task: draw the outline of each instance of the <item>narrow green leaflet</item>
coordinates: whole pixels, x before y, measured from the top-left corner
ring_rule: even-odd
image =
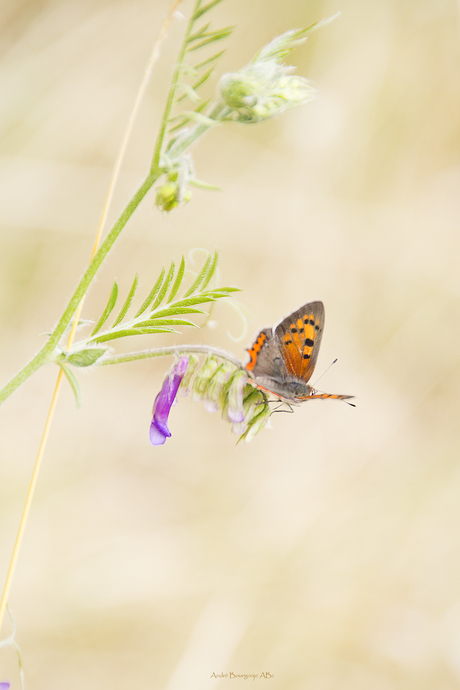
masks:
[[[191,307],[172,306],[172,307],[159,310],[156,311],[152,317],[153,318],[163,318],[169,316],[173,316],[183,314],[189,314],[193,313],[202,314],[207,314],[204,310]]]
[[[131,305],[135,295],[137,288],[139,279],[137,272],[134,279],[134,280],[127,297],[118,316],[112,325],[114,326],[118,325],[124,318]]]
[[[217,62],[224,51],[218,51],[212,55],[192,65],[186,61],[188,55],[215,42],[225,39],[232,33],[234,26],[229,26],[213,30],[210,21],[206,21],[200,26],[196,25],[198,21],[222,0],[213,0],[204,5],[197,1],[195,12],[192,16],[186,31],[177,73],[178,77],[171,94],[171,103],[179,103],[188,97],[195,104],[202,100],[197,91],[200,87],[207,82],[213,72]],[[192,119],[196,120],[191,111],[179,113],[181,118],[178,125],[176,116],[169,112],[167,116],[168,125],[174,123],[171,132],[182,126],[188,121]],[[167,142],[163,150],[167,150],[171,142]],[[203,110],[204,106],[197,110],[198,114]],[[207,122],[208,126],[213,123]],[[205,103],[209,103],[209,98]]]
[[[155,300],[152,305],[151,309],[153,310],[159,305],[160,305],[164,298],[168,289],[170,286],[174,277],[175,267],[174,261],[172,261],[168,274]]]
[[[204,101],[202,101],[199,105],[198,104],[194,110],[195,113],[201,113],[210,102],[211,100],[210,98]]]
[[[187,307],[188,305],[192,305],[204,303],[218,299],[223,297],[227,297],[232,292],[239,291],[239,288],[234,288],[230,287],[228,288],[222,288],[215,290],[208,291],[199,295],[185,299],[175,302],[174,307]]]
[[[134,317],[125,318],[134,298],[139,280],[136,275],[127,297],[112,327],[102,331],[101,327],[115,306],[118,290],[116,282],[106,307],[95,328],[88,338],[75,344],[66,357],[66,363],[81,367],[91,366],[105,353],[104,349],[93,347],[97,343],[103,343],[130,336],[163,333],[178,333],[176,326],[199,327],[195,322],[182,317],[188,315],[208,315],[207,311],[198,306],[213,302],[221,298],[228,297],[239,288],[229,287],[218,287],[209,289],[208,285],[215,274],[219,257],[217,251],[208,254],[199,272],[188,289],[181,296],[177,296],[182,287],[186,268],[186,259],[182,256],[177,272],[173,260],[167,273],[163,268],[155,284]]]
[[[180,114],[188,121],[192,121],[209,127],[215,126],[219,121],[204,115],[196,109],[191,111],[187,110]],[[167,146],[166,151],[169,151],[172,145],[173,141],[169,141]],[[173,129],[177,129],[176,125]]]
[[[273,60],[279,62],[292,50],[306,41],[308,33],[316,30],[321,27],[323,27],[336,19],[340,12],[329,17],[318,21],[306,28],[302,29],[295,29],[289,30],[278,36],[269,43],[260,49],[255,55],[251,62],[252,65],[257,62]]]
[[[197,290],[208,270],[213,261],[213,255],[209,254],[203,267],[193,283],[183,296],[187,297]],[[216,251],[214,255],[217,253]]]
[[[222,187],[208,183],[205,182],[197,179],[194,179],[189,181],[189,185],[194,187],[206,189],[213,191],[222,191]]]
[[[202,98],[195,92],[199,87],[206,82],[216,68],[212,67],[203,75],[195,82],[191,85],[185,84],[179,84],[186,92],[176,99],[177,104],[178,103],[188,96],[191,100],[198,103]],[[199,110],[195,107],[195,112],[200,112],[203,108],[202,104],[198,104]],[[209,98],[207,102],[209,102]]]
[[[218,4],[223,0],[213,0],[210,2],[206,5],[201,6],[201,3],[199,3],[199,7],[196,11],[193,17],[194,22]]]
[[[135,327],[137,328],[133,328],[116,331],[98,336],[92,342],[105,342],[116,339],[129,336],[156,333],[178,333],[178,331],[172,328],[163,327],[151,328],[139,328]]]
[[[198,38],[202,38],[203,35],[206,35],[206,31],[207,31],[210,25],[210,21],[208,23],[204,25],[197,31],[189,36],[188,41],[190,43],[198,39]]]
[[[153,327],[176,326],[183,325],[194,327],[198,327],[196,324],[188,320],[183,319],[171,318],[156,318],[149,321],[142,322],[137,324],[137,328],[146,327],[152,326]]]
[[[81,404],[81,392],[79,384],[77,379],[75,375],[71,369],[61,362],[58,362],[59,365],[67,379],[71,387],[74,394],[76,403],[76,407],[79,408]]]
[[[195,92],[193,86],[186,83],[179,83],[177,87],[183,89],[184,93],[176,99],[176,102],[181,102],[184,98],[188,97],[192,102],[197,104],[201,100],[199,95]]]
[[[163,267],[161,273],[154,286],[136,314],[135,317],[136,318],[146,311],[149,306],[155,299],[162,285],[165,274],[165,270]]]
[[[185,260],[184,256],[182,256],[180,265],[177,273],[176,278],[169,294],[167,301],[167,303],[171,302],[177,293],[181,285],[185,270]]]
[[[227,38],[231,34],[235,27],[234,26],[230,26],[223,29],[203,34],[204,38],[198,43],[188,48],[189,52],[197,50],[209,44]]]
[[[107,305],[103,312],[96,325],[91,333],[91,337],[95,334],[100,330],[107,320],[111,313],[114,307],[117,300],[118,292],[118,286],[115,280]]]
[[[205,274],[204,274],[201,286],[201,290],[204,290],[208,285],[214,274],[217,267],[219,256],[217,251],[215,251],[208,268],[207,269]]]
[[[216,61],[222,56],[225,51],[223,50],[219,52],[199,63],[194,66],[194,70],[197,71],[214,61]]]
[[[192,88],[195,92],[202,84],[204,84],[214,71],[215,67],[214,66],[211,68],[194,83],[192,84]]]

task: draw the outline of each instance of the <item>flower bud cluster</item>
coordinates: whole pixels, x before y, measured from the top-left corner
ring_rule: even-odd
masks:
[[[281,113],[288,109],[305,103],[316,96],[316,91],[306,78],[291,74],[294,68],[280,62],[290,50],[306,40],[306,30],[291,30],[277,37],[261,49],[247,66],[236,72],[223,75],[219,83],[220,97],[231,110],[229,118],[241,122],[252,123],[259,122]]]
[[[197,355],[185,354],[176,361],[168,372],[154,401],[150,431],[150,440],[153,446],[163,445],[166,439],[171,436],[168,425],[169,415],[172,407],[175,403],[177,394],[186,395],[191,391],[193,399],[203,403],[207,412],[214,412],[220,409],[224,418],[231,423],[233,432],[240,435],[239,441],[249,442],[267,424],[270,414],[269,406],[265,394],[251,384],[246,370],[238,368],[234,364],[215,355],[208,355],[201,368]]]
[[[303,104],[315,97],[316,91],[306,78],[296,75],[288,74],[293,68],[278,64],[275,60],[258,64],[250,65],[236,73],[224,74],[220,81],[220,93],[223,100],[233,110],[232,117],[235,121],[250,123],[260,122],[293,107]]]
[[[224,418],[231,423],[233,432],[241,435],[240,440],[250,441],[264,427],[268,420],[270,412],[266,396],[259,390],[253,387],[246,371],[242,369],[235,369],[234,365],[226,361],[222,361],[214,355],[209,355],[205,361],[202,367],[195,372],[192,387],[192,397],[198,401],[204,401],[205,409],[209,412],[221,411]]]
[[[192,194],[188,189],[188,183],[192,175],[191,164],[187,158],[182,157],[173,164],[168,160],[163,160],[162,163],[164,164],[166,181],[156,190],[155,205],[164,211],[169,212],[178,206],[179,204],[188,202],[192,198]]]

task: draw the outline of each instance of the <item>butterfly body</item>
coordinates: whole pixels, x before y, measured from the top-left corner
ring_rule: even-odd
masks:
[[[293,404],[299,403],[310,399],[347,399],[354,396],[319,393],[308,383],[315,367],[324,327],[325,316],[323,303],[318,301],[308,303],[281,321],[272,328],[265,328],[259,334],[252,347],[248,349],[250,360],[246,367],[258,387],[266,392],[274,394],[280,399]]]
[[[314,389],[310,386],[293,378],[289,377],[284,378],[266,377],[261,376],[256,378],[257,387],[267,392],[275,395],[279,398],[293,404],[305,400],[314,393]]]

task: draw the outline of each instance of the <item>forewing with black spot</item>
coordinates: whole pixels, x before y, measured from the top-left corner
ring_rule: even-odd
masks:
[[[281,321],[275,328],[275,333],[280,344],[281,351],[287,371],[291,375],[305,382],[309,380],[315,367],[324,328],[325,317],[324,306],[321,301],[308,303]]]

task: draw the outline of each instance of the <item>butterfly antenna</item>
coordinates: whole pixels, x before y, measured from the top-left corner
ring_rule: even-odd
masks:
[[[314,389],[316,386],[316,384],[338,360],[338,358],[335,358],[327,368],[318,378],[312,386]]]

